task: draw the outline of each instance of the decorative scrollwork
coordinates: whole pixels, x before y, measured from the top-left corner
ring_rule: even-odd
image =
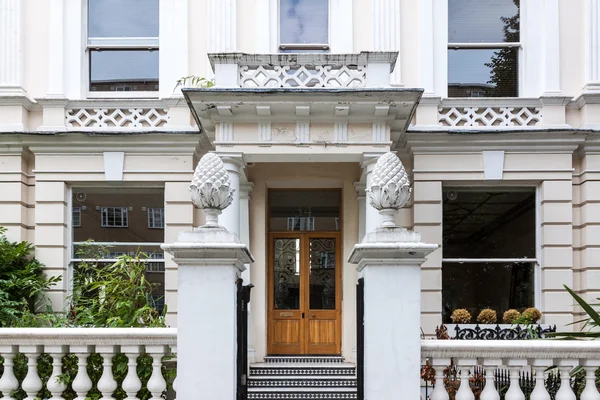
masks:
[[[543,338],[547,333],[556,332],[556,325],[543,327],[539,324],[535,325],[524,326],[518,325],[504,328],[499,325],[484,325],[481,327],[478,323],[475,327],[465,327],[460,325],[456,325],[455,329],[455,336],[449,339],[464,340],[526,340],[530,339]],[[444,329],[440,328],[435,330],[439,340],[442,339],[440,332],[444,332]]]

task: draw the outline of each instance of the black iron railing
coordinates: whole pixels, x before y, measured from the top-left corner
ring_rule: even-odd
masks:
[[[357,381],[357,400],[364,400],[364,278],[359,278],[356,291],[357,294],[356,299],[357,303],[356,307],[357,313],[357,357],[356,361]]]
[[[236,281],[237,293],[236,299],[237,305],[237,391],[237,400],[247,400],[247,385],[248,359],[247,355],[248,351],[248,304],[250,301],[250,295],[253,285],[251,284],[244,286],[241,278]]]

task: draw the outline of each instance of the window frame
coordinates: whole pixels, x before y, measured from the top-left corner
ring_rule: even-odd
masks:
[[[325,0],[328,2],[327,11],[327,19],[328,23],[327,30],[327,43],[300,44],[288,43],[281,43],[281,0],[277,0],[277,53],[298,51],[303,52],[309,52],[312,50],[319,53],[331,53],[331,44],[332,34],[331,30],[332,20],[332,0]]]
[[[92,91],[90,87],[91,85],[91,72],[92,67],[91,58],[93,51],[102,50],[144,50],[157,51],[159,55],[159,75],[160,73],[160,50],[159,46],[160,36],[154,37],[90,37],[89,32],[89,0],[84,0],[83,13],[83,26],[85,53],[84,60],[84,92],[87,98],[151,98],[155,99],[160,97],[159,93],[160,87],[154,91]],[[160,8],[159,10],[159,24],[160,22]],[[160,85],[160,74],[158,84]]]
[[[101,219],[100,217],[101,227],[104,228],[128,228],[129,218],[128,211],[129,213],[129,207],[115,206],[101,206],[100,209]],[[121,225],[108,225],[109,216],[108,213],[112,209],[113,211],[117,209],[121,209]],[[105,220],[105,211],[106,213],[106,223]],[[117,218],[112,218],[115,219]]]
[[[540,186],[536,184],[523,184],[519,182],[499,182],[492,185],[466,185],[456,184],[442,185],[442,196],[445,191],[453,189],[465,191],[465,190],[478,191],[495,190],[502,191],[533,189],[535,194],[534,205],[535,220],[534,225],[535,233],[535,257],[515,258],[479,258],[457,257],[444,257],[444,250],[442,245],[441,269],[445,263],[479,263],[483,262],[494,263],[520,262],[533,264],[533,298],[534,304],[531,306],[541,309],[541,291],[542,287],[541,276],[542,261],[541,256],[542,252],[541,227],[541,215]],[[444,229],[443,218],[443,207],[444,199],[441,197],[442,217],[441,227],[443,236]],[[442,288],[439,293],[442,294]]]
[[[71,208],[71,224],[72,228],[81,227],[81,219],[82,209],[80,206],[76,206]],[[76,224],[75,214],[76,216],[77,214],[78,221]]]
[[[156,207],[149,207],[145,210],[147,210],[147,216],[148,228],[151,229],[164,229],[165,222],[164,215],[164,208]],[[158,218],[161,223],[160,226],[155,226],[157,217],[155,213],[155,211],[159,211],[159,218]]]
[[[517,48],[517,75],[518,79],[517,84],[517,96],[512,98],[520,98],[523,91],[522,77],[523,79],[523,69],[522,65],[523,57],[523,31],[522,27],[523,21],[523,11],[520,7],[519,12],[519,42],[478,42],[472,43],[466,42],[450,42],[449,35],[448,36],[449,27],[446,28],[447,48],[447,52],[451,50],[498,50],[508,48]],[[471,97],[449,97],[448,95],[450,82],[449,77],[450,65],[447,54],[446,91],[447,97],[451,99],[466,98],[473,98]],[[450,18],[449,7],[449,2],[452,0],[448,0],[446,16],[448,27]],[[484,96],[478,96],[474,98],[487,98]],[[497,97],[486,97],[489,98],[499,98]]]

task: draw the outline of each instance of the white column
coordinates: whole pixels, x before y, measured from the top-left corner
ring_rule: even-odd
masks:
[[[437,245],[421,243],[420,234],[396,227],[392,228],[381,228],[376,231],[368,233],[362,243],[355,245],[348,262],[358,264],[357,270],[362,272],[365,284],[364,289],[364,313],[365,335],[364,341],[365,379],[365,399],[394,399],[402,392],[402,398],[411,399],[419,399],[421,394],[419,373],[421,365],[420,331],[421,287],[421,266],[428,254],[437,248]]]
[[[249,212],[249,205],[250,195],[253,189],[254,184],[250,182],[244,182],[240,184],[240,241],[250,247],[250,235]],[[253,343],[252,329],[249,326],[248,333],[248,358],[249,362],[255,362],[256,358],[256,352]],[[251,284],[250,264],[245,264],[245,271],[242,272],[241,276],[245,285]],[[252,321],[252,301],[247,305],[248,321]]]
[[[71,100],[84,98],[84,93],[87,93],[88,83],[87,79],[88,75],[85,71],[84,65],[86,65],[88,53],[82,50],[86,47],[87,32],[85,30],[87,17],[83,1],[68,1],[68,6],[64,8],[64,21],[69,21],[63,26],[64,36],[63,48],[64,56],[64,65],[63,65],[65,81],[63,82],[64,86],[65,96]]]
[[[24,18],[23,9],[25,3],[21,0],[0,0],[0,94],[9,94],[26,95],[23,85],[24,62],[24,36],[23,32]]]
[[[219,219],[221,225],[231,232],[235,233],[239,237],[241,237],[240,224],[240,170],[246,166],[241,153],[215,153],[220,156],[229,175],[231,183],[231,188],[235,190],[232,204],[223,211]]]
[[[173,89],[176,85],[176,81],[183,77],[188,76],[188,70],[189,63],[188,56],[189,52],[188,9],[188,1],[160,0],[159,9],[160,16],[159,27],[159,46],[160,50],[159,65],[159,83],[160,81],[159,93],[161,98],[173,97]],[[181,95],[180,88],[175,94]]]
[[[543,65],[545,66],[544,83],[544,95],[556,96],[561,94],[560,77],[560,57],[559,12],[559,0],[544,0],[544,8],[543,12],[544,24],[544,45],[545,53]]]
[[[331,52],[341,54],[348,53],[352,53],[354,48],[353,37],[353,32],[354,24],[352,23],[353,19],[353,5],[346,0],[330,0],[330,42]]]
[[[359,212],[358,219],[358,238],[357,243],[361,242],[365,234],[365,228],[366,212],[368,204],[366,202],[366,195],[365,191],[366,187],[365,183],[361,182],[355,182],[354,186],[357,193],[358,208]]]
[[[400,51],[395,68],[391,75],[391,83],[394,85],[402,85],[401,66],[401,15],[401,0],[371,0],[372,20],[372,35],[372,49],[375,51]]]
[[[206,48],[208,53],[229,52],[235,52],[237,48],[236,38],[237,34],[237,0],[207,0],[207,9],[206,18],[202,19],[206,22],[206,37],[207,43]],[[207,70],[212,74],[210,64]]]
[[[434,46],[433,11],[433,0],[420,0],[419,3],[419,56],[418,60],[419,66],[419,86],[423,88],[425,95],[433,95],[434,91]]]
[[[49,0],[48,10],[49,24],[50,27],[47,38],[48,42],[48,84],[46,97],[51,98],[64,98],[64,81],[63,60],[64,54],[63,50],[64,36],[63,30],[64,22],[64,0]]]
[[[240,232],[239,237],[241,242],[249,246],[250,246],[249,202],[251,193],[255,184],[249,182],[240,183],[239,196],[239,220]],[[241,274],[244,281],[244,285],[250,283],[250,270],[248,264],[245,271]]]
[[[376,228],[381,225],[382,219],[381,215],[375,209],[369,205],[368,200],[365,200],[365,215],[364,232],[371,232]],[[361,166],[365,175],[365,179],[366,187],[369,187],[371,180],[371,174],[379,157],[382,153],[366,153],[362,155]]]
[[[586,74],[586,82],[585,92],[600,92],[600,0],[586,0],[586,22],[585,26],[586,30],[585,36]]]
[[[431,28],[433,31],[433,55],[434,75],[433,86],[436,97],[447,98],[448,84],[448,0],[433,0],[433,24]]]
[[[237,352],[236,333],[236,280],[244,269],[244,264],[252,262],[253,258],[246,245],[241,244],[235,235],[221,227],[200,227],[191,232],[181,232],[176,243],[162,245],[163,249],[173,255],[179,269],[178,286],[178,358],[177,395],[178,400],[196,400],[200,392],[204,398],[219,400],[234,400],[236,396],[236,356]]]

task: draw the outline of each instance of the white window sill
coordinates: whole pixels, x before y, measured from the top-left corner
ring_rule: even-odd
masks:
[[[99,91],[97,92],[88,92],[86,96],[87,99],[129,99],[133,98],[138,99],[159,99],[159,91],[131,91],[123,92],[113,91],[103,92]]]

